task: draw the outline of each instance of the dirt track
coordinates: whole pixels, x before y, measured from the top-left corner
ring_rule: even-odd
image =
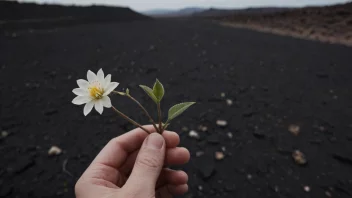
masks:
[[[181,133],[181,144],[192,152],[191,162],[182,168],[189,173],[190,193],[184,197],[325,197],[327,191],[334,197],[352,197],[352,173],[352,125],[351,60],[352,48],[220,26],[209,22],[186,20],[158,20],[153,21],[85,25],[55,29],[19,30],[15,33],[9,32],[0,35],[0,121],[1,131],[6,131],[10,134],[0,140],[0,197],[73,197],[73,187],[75,182],[101,148],[112,138],[130,129],[131,125],[114,115],[113,111],[105,110],[103,117],[94,113],[84,118],[82,108],[71,104],[74,94],[70,91],[76,87],[76,79],[85,77],[87,69],[95,71],[102,67],[106,73],[111,73],[113,80],[121,83],[119,88],[130,88],[131,92],[145,104],[153,104],[138,88],[137,84],[152,84],[156,77],[164,83],[167,93],[163,106],[165,110],[175,102],[196,100],[198,104],[190,109],[187,113],[171,125],[170,129]],[[134,104],[124,98],[115,97],[112,102],[120,109],[143,123],[147,121]],[[208,126],[208,132],[199,132],[201,139],[197,140],[188,137],[188,132],[182,132],[182,127],[198,130],[199,125]],[[308,164],[304,166],[296,165],[291,156],[296,148],[307,156]],[[54,144],[63,149],[64,154],[48,158],[47,151]],[[286,128],[291,124],[297,124],[302,128],[298,136],[292,135]],[[214,152],[221,151],[222,147],[226,148],[224,160],[219,161],[214,160]],[[229,125],[223,129],[215,125],[217,119],[227,120]],[[68,162],[66,167],[73,177],[62,171],[62,164],[67,158]],[[233,99],[233,106],[226,105],[225,99]],[[194,155],[199,151],[205,151],[204,155],[198,158]],[[310,192],[304,192],[303,186],[310,186]],[[228,137],[227,132],[232,132],[233,138]],[[227,96],[221,97],[222,91]]]

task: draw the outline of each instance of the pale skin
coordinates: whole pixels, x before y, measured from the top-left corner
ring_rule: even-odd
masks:
[[[77,182],[75,188],[76,198],[170,198],[176,195],[182,195],[188,191],[188,176],[184,171],[168,169],[164,167],[172,165],[181,165],[187,163],[190,158],[190,154],[188,150],[178,146],[180,140],[177,133],[169,131],[164,131],[162,135],[155,133],[149,134],[138,128],[113,139],[103,148]],[[152,125],[144,126],[149,131],[154,133],[155,129]]]

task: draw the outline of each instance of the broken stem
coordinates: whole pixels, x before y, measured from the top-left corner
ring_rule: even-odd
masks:
[[[136,126],[140,128],[149,134],[151,133],[141,125],[124,114],[118,110],[113,106],[112,105],[113,110],[117,113],[122,117]]]

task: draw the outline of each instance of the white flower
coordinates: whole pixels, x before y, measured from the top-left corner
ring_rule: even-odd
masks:
[[[97,73],[97,75],[88,69],[87,76],[88,81],[81,79],[77,80],[78,88],[73,89],[73,93],[78,96],[73,99],[72,103],[78,105],[85,104],[84,109],[84,116],[91,112],[94,105],[96,110],[96,111],[102,114],[104,108],[102,107],[111,108],[112,106],[110,99],[108,95],[120,84],[116,82],[111,82],[111,76],[110,74],[105,77],[102,68]]]

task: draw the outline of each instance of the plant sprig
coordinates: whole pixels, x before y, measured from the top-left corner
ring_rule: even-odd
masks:
[[[145,85],[139,85],[152,100],[153,100],[157,107],[158,118],[156,123],[154,120],[150,115],[149,113],[144,106],[133,97],[131,95],[128,88],[125,92],[121,92],[115,91],[113,92],[116,93],[122,96],[125,96],[129,98],[137,104],[142,110],[149,119],[149,120],[152,124],[157,132],[161,134],[162,134],[165,129],[169,126],[171,121],[175,118],[180,115],[191,106],[196,103],[194,102],[186,102],[178,104],[175,105],[170,108],[168,112],[168,118],[165,123],[162,122],[161,103],[162,100],[165,94],[165,90],[164,87],[161,82],[157,79],[153,86],[153,88],[151,88]],[[137,122],[133,121],[132,124],[134,124],[139,127],[141,127],[135,124]]]

